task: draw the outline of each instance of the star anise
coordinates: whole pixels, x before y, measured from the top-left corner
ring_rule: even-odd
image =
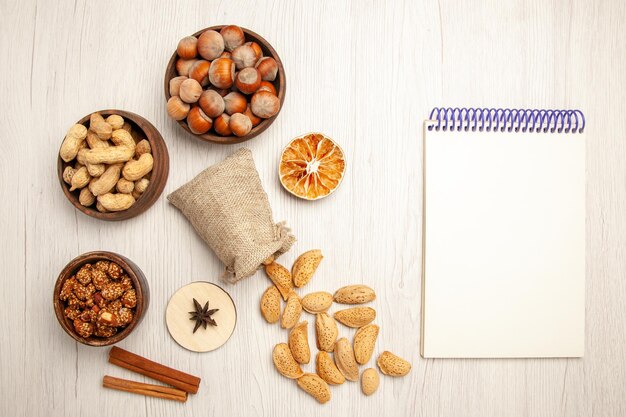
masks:
[[[193,316],[189,319],[196,321],[193,331],[194,334],[201,325],[205,329],[207,328],[207,324],[211,324],[213,326],[217,326],[216,322],[211,316],[220,309],[213,309],[209,310],[209,301],[207,301],[203,308],[200,303],[194,298],[193,300],[194,304],[195,311],[188,312]]]

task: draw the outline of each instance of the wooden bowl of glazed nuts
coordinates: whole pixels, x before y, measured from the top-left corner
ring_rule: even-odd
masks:
[[[58,177],[64,193],[70,202],[79,210],[85,214],[98,219],[112,221],[129,219],[146,211],[160,196],[165,186],[169,171],[169,157],[166,145],[161,135],[151,123],[137,114],[120,110],[101,110],[84,117],[69,129],[62,143],[58,158]]]
[[[186,130],[202,140],[223,144],[241,143],[260,134],[272,124],[278,115],[285,99],[286,85],[285,71],[277,52],[265,39],[250,30],[233,25],[208,27],[181,39],[167,66],[164,83],[168,114]]]
[[[117,343],[129,335],[142,320],[149,305],[149,286],[143,273],[138,266],[128,259],[116,253],[99,251],[82,254],[69,262],[61,272],[54,287],[53,304],[56,316],[61,326],[74,340],[89,346],[105,346]]]

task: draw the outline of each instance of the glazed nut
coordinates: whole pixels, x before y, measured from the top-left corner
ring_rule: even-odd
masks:
[[[245,36],[243,30],[238,26],[234,25],[226,26],[220,30],[224,43],[226,51],[232,51],[236,48],[244,44],[245,40]]]
[[[230,58],[218,58],[211,62],[209,70],[209,80],[212,85],[220,89],[229,89],[233,84],[235,76],[235,63]]]
[[[187,117],[187,123],[191,131],[195,134],[203,134],[207,132],[212,126],[212,119],[205,114],[200,107],[194,106],[190,111]]]
[[[274,81],[278,72],[278,65],[274,58],[270,57],[262,57],[256,64],[256,69],[258,69],[261,74],[263,81]]]
[[[257,91],[260,86],[261,82],[261,75],[259,71],[255,68],[245,68],[237,73],[235,83],[235,85],[239,91],[245,94],[251,94]]]
[[[180,88],[179,95],[182,100],[187,103],[193,103],[197,102],[203,90],[201,85],[196,79],[190,78],[181,82]]]
[[[241,113],[234,113],[230,118],[229,125],[230,129],[236,136],[241,137],[247,135],[251,131],[252,127],[252,122],[248,117]]]
[[[225,105],[223,97],[215,90],[207,90],[202,93],[199,99],[198,103],[200,107],[207,116],[211,118],[215,118],[223,113],[225,109]]]
[[[248,67],[253,67],[257,60],[256,51],[249,45],[241,45],[233,50],[231,53],[232,54],[232,58],[238,70],[241,70]]]
[[[235,113],[244,113],[247,107],[247,102],[246,98],[243,94],[233,91],[228,94],[223,98],[225,105],[225,111],[228,115],[232,115]]]
[[[258,43],[252,41],[250,42],[246,42],[245,45],[252,47],[255,53],[257,62],[260,59],[263,57],[263,53],[261,48],[258,44]]]
[[[169,88],[170,96],[179,96],[180,92],[180,85],[181,85],[183,81],[187,80],[189,78],[186,76],[181,76],[183,75],[172,78],[169,82]]]
[[[210,65],[209,61],[203,60],[197,60],[191,67],[189,71],[189,77],[196,80],[202,86],[207,86],[209,83],[208,73]]]
[[[233,135],[229,125],[230,117],[227,113],[223,113],[214,120],[214,129],[219,135],[224,136],[228,136]]]
[[[224,40],[222,36],[217,32],[213,30],[208,30],[203,32],[198,39],[197,46],[198,52],[200,56],[206,60],[211,61],[217,58],[221,55],[224,50]]]
[[[196,59],[178,59],[176,62],[176,69],[179,76],[188,76],[191,67],[196,61]]]
[[[186,118],[190,110],[190,105],[181,100],[181,98],[177,96],[172,96],[167,103],[167,111],[169,116],[175,120],[179,121]]]
[[[277,114],[280,108],[280,102],[277,96],[267,91],[260,91],[255,93],[252,97],[251,102],[251,111],[259,117],[264,118],[269,118]]]
[[[197,50],[198,39],[193,36],[188,36],[181,39],[178,44],[177,49],[177,53],[181,58],[186,59],[191,59],[196,57],[198,51]]]

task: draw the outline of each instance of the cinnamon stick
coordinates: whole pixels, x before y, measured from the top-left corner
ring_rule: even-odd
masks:
[[[103,387],[143,395],[159,398],[179,401],[184,402],[187,400],[187,392],[178,389],[149,384],[117,378],[111,376],[105,375],[103,379]]]
[[[189,393],[197,393],[201,379],[197,377],[160,364],[120,348],[114,346],[110,351],[109,362],[116,365],[162,382],[166,383]]]

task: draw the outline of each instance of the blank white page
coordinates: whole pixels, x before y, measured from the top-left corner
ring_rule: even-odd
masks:
[[[422,316],[422,356],[427,357],[581,357],[584,351],[585,268],[585,134],[428,131],[424,131],[424,216]]]

